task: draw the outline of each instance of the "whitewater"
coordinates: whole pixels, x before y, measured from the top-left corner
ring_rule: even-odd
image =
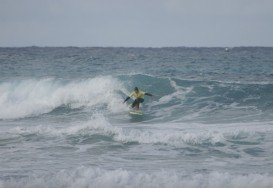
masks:
[[[234,188],[261,188],[273,188],[273,48],[254,47],[222,48],[122,48],[26,47],[24,48],[0,48],[0,188],[23,187],[29,188],[36,187],[97,187],[109,188],[116,187],[136,187]],[[133,102],[122,103],[136,85],[142,90],[153,94],[153,97],[146,96],[142,106],[144,116],[135,116],[128,113],[129,105]]]

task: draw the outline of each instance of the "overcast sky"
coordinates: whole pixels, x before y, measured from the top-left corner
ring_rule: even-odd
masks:
[[[4,47],[25,46],[104,46],[146,47],[181,46],[193,46],[195,47],[206,46],[210,47],[215,46],[229,47],[238,46],[273,46],[273,0],[0,0],[0,46]]]

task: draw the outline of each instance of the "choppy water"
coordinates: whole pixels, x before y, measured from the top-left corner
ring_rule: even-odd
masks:
[[[58,48],[30,48],[0,48],[0,187],[193,187],[273,187],[273,48],[233,48],[228,51],[223,48]],[[135,86],[156,96],[146,98],[142,107],[144,116],[132,116],[128,114],[128,106],[122,102]]]

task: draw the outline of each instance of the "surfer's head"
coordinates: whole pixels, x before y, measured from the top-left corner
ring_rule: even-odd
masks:
[[[136,92],[140,91],[139,90],[138,87],[135,87],[134,90]]]

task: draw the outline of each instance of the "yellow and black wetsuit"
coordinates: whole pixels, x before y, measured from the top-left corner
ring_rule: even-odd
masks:
[[[145,95],[152,96],[152,94],[148,93],[145,92],[137,89],[136,91],[136,89],[125,99],[124,103],[125,102],[132,97],[133,97],[135,98],[134,102],[133,102],[131,107],[134,108],[136,105],[138,109],[139,108],[139,104],[144,102],[144,97]]]
[[[140,90],[138,92],[134,91],[130,94],[130,97],[134,97],[135,99],[139,98],[144,99],[145,92],[144,92]]]

